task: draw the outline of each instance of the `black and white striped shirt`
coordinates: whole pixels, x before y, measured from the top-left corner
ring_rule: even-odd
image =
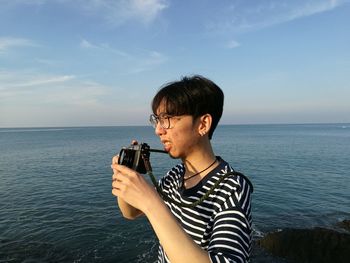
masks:
[[[227,163],[218,157],[220,163],[216,168],[203,178],[201,182],[192,188],[186,190],[183,186],[183,178],[185,171],[184,165],[180,164],[172,168],[159,182],[162,194],[175,201],[176,203],[164,200],[171,211],[178,220],[188,235],[203,249],[208,251],[210,258],[212,262],[248,262],[251,250],[252,238],[251,196],[253,189],[251,183],[243,174],[235,172]],[[192,208],[179,206],[178,202],[190,204],[198,200],[209,191],[214,184],[229,172],[234,172],[223,180],[203,202]],[[158,262],[170,262],[163,250],[159,245]]]

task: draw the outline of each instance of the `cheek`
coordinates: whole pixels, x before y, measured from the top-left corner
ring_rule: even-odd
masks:
[[[172,137],[174,144],[178,150],[184,151],[189,150],[195,145],[198,143],[198,136],[196,136],[196,133],[191,129],[182,129],[177,131],[172,134]]]

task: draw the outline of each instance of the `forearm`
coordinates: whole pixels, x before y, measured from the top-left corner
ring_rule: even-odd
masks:
[[[124,217],[128,219],[134,219],[138,217],[143,214],[143,212],[136,208],[132,206],[126,202],[121,198],[118,197],[117,200],[118,205],[121,212],[123,216]]]
[[[168,208],[154,188],[154,187],[148,184],[144,177],[129,168],[122,165],[115,164],[111,165],[114,171],[112,186],[112,194],[118,197],[118,204],[124,217],[133,219],[142,214],[146,215],[166,253],[172,263],[182,263],[186,262],[197,263],[195,262],[203,263],[210,262],[208,253],[200,248],[184,230],[178,223],[175,217]]]
[[[174,216],[168,208],[160,198],[154,201],[154,205],[148,208],[145,213],[155,232],[165,252],[172,263],[182,263],[186,262],[197,263],[195,262],[202,263],[210,262],[208,252],[199,247],[192,239],[183,229]]]

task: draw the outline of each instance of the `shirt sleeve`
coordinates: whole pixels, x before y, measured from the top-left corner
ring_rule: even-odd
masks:
[[[222,210],[215,215],[212,235],[209,243],[208,250],[210,258],[213,263],[230,262],[249,262],[252,242],[251,211],[251,190],[250,184],[247,183],[244,178],[239,178],[240,184],[239,190],[234,191],[222,206]]]

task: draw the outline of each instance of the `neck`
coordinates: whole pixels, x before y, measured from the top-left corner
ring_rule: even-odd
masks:
[[[184,158],[182,160],[185,166],[184,182],[183,186],[187,189],[193,187],[204,178],[205,174],[206,175],[217,166],[216,156],[213,151],[209,140],[206,141],[201,143],[200,142],[199,146]]]
[[[210,171],[212,167],[216,167],[214,165],[216,164],[217,160],[217,158],[215,158],[213,162],[208,166],[202,170],[201,170],[198,172],[188,176],[185,176],[184,179],[185,181],[190,179],[196,177],[196,176],[201,177],[205,175]]]
[[[201,171],[205,170],[209,166],[216,160],[216,157],[214,153],[210,144],[210,143],[205,147],[201,148],[201,149],[194,152],[189,156],[188,156],[182,160],[185,166],[186,170],[186,177],[191,176],[191,175],[201,173]]]

